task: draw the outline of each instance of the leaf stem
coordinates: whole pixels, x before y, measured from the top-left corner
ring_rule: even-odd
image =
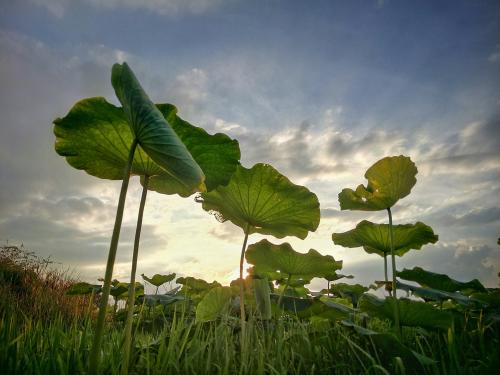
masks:
[[[150,176],[146,175],[143,182],[143,187],[139,209],[135,236],[130,281],[128,299],[128,304],[127,317],[125,327],[124,354],[123,363],[121,370],[122,375],[127,375],[130,359],[130,355],[132,340],[132,333],[133,315],[135,304],[135,279],[137,266],[139,246],[142,225],[143,215],[146,200],[149,177]]]
[[[245,235],[243,244],[241,252],[239,272],[240,272],[240,314],[241,318],[242,338],[244,335],[244,326],[246,318],[245,314],[244,297],[244,291],[243,268],[244,258],[248,237],[249,225],[248,222],[244,231]]]
[[[289,274],[288,273],[288,277],[286,283],[282,292],[280,295],[278,302],[278,307],[282,306],[281,305],[282,300],[285,293],[290,283],[291,277],[293,275]]]
[[[392,290],[389,289],[388,282],[388,269],[387,258],[387,254],[388,253],[384,252],[384,269],[385,283],[385,287],[386,291],[388,291],[390,296],[392,296]]]
[[[98,316],[96,325],[95,334],[89,359],[89,375],[97,375],[101,351],[101,344],[104,331],[104,327],[111,285],[111,282],[118,244],[126,197],[134,155],[139,140],[134,139],[129,150],[128,160],[124,170],[124,175],[121,188],[120,193],[112,236],[108,256],[104,281]]]
[[[389,219],[390,246],[391,250],[392,272],[392,291],[395,302],[394,307],[394,315],[395,325],[398,337],[401,338],[401,330],[399,312],[399,303],[397,298],[396,285],[396,264],[394,250],[393,226],[392,219],[392,214],[390,208],[387,208]]]

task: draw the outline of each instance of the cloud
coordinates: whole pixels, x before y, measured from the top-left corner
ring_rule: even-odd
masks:
[[[96,8],[105,9],[117,9],[144,10],[162,15],[174,15],[184,13],[200,14],[214,10],[225,4],[233,2],[236,0],[81,0],[78,2],[90,5]],[[31,0],[33,4],[46,8],[50,13],[59,18],[63,18],[69,7],[78,1],[62,0]]]

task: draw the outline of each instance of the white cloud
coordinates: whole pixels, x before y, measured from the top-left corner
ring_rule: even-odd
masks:
[[[227,3],[233,2],[237,0],[72,0],[30,0],[36,5],[44,7],[55,16],[59,18],[63,17],[70,6],[78,1],[84,3],[91,5],[97,8],[112,9],[127,9],[136,10],[141,9],[162,15],[173,15],[181,13],[188,13],[199,14],[213,10]]]

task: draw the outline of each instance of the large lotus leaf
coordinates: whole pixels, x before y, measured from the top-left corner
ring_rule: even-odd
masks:
[[[383,256],[391,253],[390,244],[390,233],[388,224],[375,224],[365,220],[357,224],[356,228],[343,233],[332,233],[333,242],[337,245],[352,248],[359,247],[363,247],[367,253],[374,253]],[[419,249],[424,245],[430,243],[435,243],[438,239],[438,235],[435,235],[432,228],[421,222],[415,224],[393,225],[394,251],[395,255],[402,256],[411,249]]]
[[[293,275],[297,278],[311,279],[313,277],[321,277],[335,269],[340,269],[342,264],[329,255],[322,255],[314,249],[310,249],[308,253],[305,254],[294,251],[289,243],[285,243],[278,245],[274,244],[264,239],[259,242],[249,246],[245,255],[247,262],[254,265],[256,272],[280,271],[282,274]]]
[[[210,290],[203,298],[199,303],[196,309],[196,322],[206,322],[216,320],[227,308],[231,299],[232,292],[230,287],[217,287]]]
[[[227,186],[220,186],[209,193],[202,193],[203,209],[209,212],[213,211],[218,212],[220,220],[229,220],[244,230],[248,227],[248,234],[254,233],[269,234],[279,238],[287,236],[294,236],[304,239],[310,231],[315,231],[319,223],[320,217],[319,202],[316,195],[303,186],[296,185],[271,166],[266,164],[257,164],[249,169],[239,166]]]
[[[475,291],[482,292],[486,291],[485,287],[476,279],[474,279],[468,282],[460,282],[450,278],[449,276],[424,270],[420,267],[415,267],[412,269],[403,269],[403,271],[397,272],[397,276],[403,279],[416,282],[422,286],[441,290],[447,292],[455,292],[459,291],[464,292],[471,292]]]
[[[354,210],[375,211],[390,208],[400,199],[408,195],[416,182],[417,168],[410,158],[405,156],[401,156],[386,157],[378,161],[366,171],[365,177],[368,181],[367,187],[360,185],[354,190],[347,188],[342,190],[338,197],[341,209],[344,210]]]
[[[65,157],[69,164],[96,177],[115,180],[123,178],[123,171],[127,161],[129,149],[133,139],[133,135],[122,108],[110,104],[103,98],[97,97],[82,100],[75,104],[64,118],[59,118],[54,121],[54,132],[56,136],[55,148],[58,154]],[[220,133],[210,135],[201,128],[196,127],[178,117],[176,107],[170,104],[158,104],[157,106],[179,136],[206,175],[206,185],[209,190],[219,185],[226,185],[239,162],[240,153],[238,142]],[[149,157],[140,145],[136,150],[131,171],[131,175],[150,176],[148,188],[165,194],[177,194],[187,196],[193,192],[171,176]]]
[[[144,280],[157,287],[161,286],[162,285],[175,279],[176,275],[175,273],[171,273],[166,275],[156,274],[151,278],[148,277],[143,274],[140,276],[142,276]]]
[[[110,293],[114,298],[121,297],[128,291],[128,283],[119,283],[117,284],[112,286],[110,290]]]
[[[453,316],[448,312],[436,309],[430,305],[423,302],[415,301],[407,299],[400,299],[399,302],[400,324],[404,326],[412,326],[433,329],[446,329],[450,328],[453,322]],[[395,301],[393,297],[388,297],[383,300],[375,296],[365,293],[359,302],[359,308],[370,315],[379,318],[393,320],[393,314]]]
[[[222,285],[216,281],[209,283],[203,279],[199,279],[192,277],[179,277],[175,282],[184,286],[181,290],[182,293],[187,290],[199,293],[200,292],[204,292],[209,290],[215,287],[219,287]]]
[[[441,302],[449,300],[452,300],[463,306],[473,306],[480,305],[481,301],[470,298],[462,294],[453,292],[446,292],[441,290],[430,288],[419,287],[403,283],[396,281],[397,288],[410,292],[415,296],[417,296],[427,301],[437,301]]]
[[[202,128],[194,126],[177,116],[177,108],[169,104],[157,104],[158,108],[175,131],[203,171],[206,177],[205,182],[208,192],[220,185],[227,185],[236,168],[239,164],[240,152],[238,141],[230,138],[223,133],[209,134]],[[172,177],[167,173],[161,173],[150,178],[148,185],[149,189],[163,193],[172,191],[172,186],[175,186]]]
[[[111,81],[117,96],[123,107],[124,112],[133,133],[143,150],[175,180],[187,190],[192,192],[205,190],[204,181],[205,177],[203,172],[186,147],[165,119],[162,113],[152,102],[142,88],[134,74],[127,64],[113,64]]]

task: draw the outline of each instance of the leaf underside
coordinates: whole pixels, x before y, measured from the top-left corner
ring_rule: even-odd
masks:
[[[342,190],[338,197],[341,210],[357,210],[374,211],[386,209],[392,207],[399,199],[403,198],[409,194],[416,181],[417,168],[410,158],[405,156],[399,156],[387,157],[378,161],[367,170],[365,177],[368,181],[368,186],[360,185],[354,190],[347,188]]]
[[[94,176],[105,179],[117,180],[122,179],[133,135],[122,108],[114,106],[101,97],[82,99],[75,104],[64,118],[59,118],[54,121],[54,132],[56,136],[55,150],[58,154],[65,157],[69,164]],[[238,142],[220,133],[211,136],[204,130],[188,123],[177,116],[177,108],[170,104],[157,104],[163,116],[167,119],[205,173],[207,189],[212,189],[219,185],[226,185],[239,163],[240,153]],[[148,189],[167,194],[178,194],[182,196],[192,195],[192,189],[187,188],[152,160],[139,144],[136,150],[131,171],[131,175],[150,176]]]
[[[373,253],[382,256],[391,252],[390,243],[390,233],[388,224],[377,224],[364,220],[357,224],[356,228],[346,232],[332,234],[332,240],[337,245],[350,248],[362,247],[368,253]],[[412,249],[421,249],[422,246],[429,243],[436,243],[439,237],[433,232],[432,228],[420,222],[413,224],[393,225],[394,247],[394,255],[402,256]]]
[[[247,262],[254,265],[256,273],[278,271],[286,275],[294,275],[297,279],[298,277],[310,280],[314,277],[321,277],[331,272],[342,267],[342,262],[337,262],[331,255],[322,255],[314,249],[310,249],[308,253],[304,254],[295,251],[288,242],[278,245],[274,244],[264,239],[259,242],[249,246],[245,255]]]
[[[310,231],[315,231],[319,223],[320,217],[319,202],[316,195],[303,186],[296,185],[268,164],[257,164],[249,169],[239,166],[227,186],[220,186],[209,193],[202,193],[203,203],[203,209],[210,212],[215,211],[224,220],[229,220],[244,230],[248,227],[248,234],[254,233],[269,234],[279,238],[287,236],[294,236],[304,239]]]

